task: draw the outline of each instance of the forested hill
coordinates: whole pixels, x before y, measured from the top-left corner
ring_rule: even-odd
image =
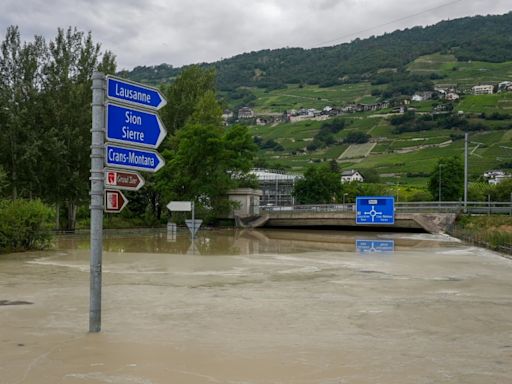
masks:
[[[493,62],[500,62],[512,60],[512,11],[504,15],[468,17],[439,23],[429,27],[416,27],[365,39],[357,39],[351,42],[329,47],[311,49],[287,48],[246,53],[203,66],[216,67],[218,76],[218,89],[223,90],[233,90],[241,86],[254,86],[271,89],[281,87],[285,84],[318,84],[322,86],[330,86],[370,78],[381,69],[401,69],[408,63],[420,56],[436,52],[451,53],[462,61],[475,60]],[[134,80],[157,84],[171,81],[182,70],[165,64],[157,66],[139,66],[130,71],[125,71],[120,74]]]

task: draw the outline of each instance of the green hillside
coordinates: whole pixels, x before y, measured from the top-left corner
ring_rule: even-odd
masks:
[[[260,146],[258,164],[301,171],[311,164],[336,160],[341,168],[374,169],[388,182],[425,185],[429,174],[442,156],[463,156],[463,131],[470,131],[470,174],[474,179],[487,169],[512,165],[512,92],[477,96],[471,95],[471,86],[487,83],[495,85],[503,81],[512,81],[512,12],[499,16],[472,17],[443,22],[427,27],[417,27],[330,47],[311,49],[287,48],[246,53],[214,63],[200,65],[216,68],[218,89],[226,107],[236,112],[241,106],[249,106],[260,116],[278,116],[287,111],[312,108],[320,110],[327,106],[342,107],[351,104],[370,104],[389,100],[391,108],[370,112],[343,114],[344,128],[332,133],[322,127],[326,122],[311,120],[249,127]],[[401,105],[417,91],[433,90],[435,86],[455,89],[461,96],[460,100],[449,102],[437,99],[412,103],[405,107],[416,114],[413,119],[400,124],[395,121],[399,115],[392,109]],[[120,75],[156,85],[172,81],[182,69],[162,64],[154,67],[139,67]],[[369,135],[369,143],[359,144],[345,142],[355,135]]]
[[[387,182],[400,179],[401,183],[425,185],[429,174],[434,168],[439,158],[463,155],[463,128],[435,128],[419,131],[398,133],[392,124],[390,116],[366,113],[343,115],[346,125],[342,130],[334,135],[335,143],[310,151],[307,146],[312,143],[325,121],[305,121],[294,123],[251,127],[252,134],[264,140],[273,140],[282,146],[282,150],[260,150],[260,158],[266,159],[268,166],[283,167],[296,171],[303,171],[306,166],[313,163],[327,162],[336,159],[342,169],[375,169]],[[467,96],[454,108],[459,109],[471,110],[472,114],[465,114],[463,120],[469,130],[475,129],[470,134],[470,175],[475,179],[486,170],[503,166],[512,161],[512,119],[504,114],[498,116],[507,118],[497,120],[481,118],[479,112],[489,113],[507,110],[502,106],[512,104],[512,92],[497,95]],[[352,132],[361,132],[371,135],[370,143],[357,145],[343,143],[343,139]]]
[[[256,87],[270,90],[283,87],[287,84],[300,84],[319,85],[324,87],[374,79],[382,69],[401,70],[419,57],[439,52],[450,55],[460,61],[499,63],[512,60],[512,11],[505,15],[469,17],[441,22],[432,26],[411,28],[365,39],[356,39],[351,42],[328,47],[310,49],[294,48],[286,48],[245,53],[213,63],[200,65],[216,68],[218,75],[218,88],[222,91],[234,91],[241,87]],[[119,74],[134,80],[158,84],[172,81],[181,69],[165,64],[154,66],[139,66],[130,71],[124,71]]]
[[[458,61],[455,56],[438,53],[419,57],[407,65],[406,69],[412,73],[427,75],[435,73],[443,78],[433,81],[439,85],[452,85],[461,88],[470,88],[474,85],[487,82],[497,83],[507,79],[512,79],[512,61],[507,61],[499,63],[486,62],[482,61]]]

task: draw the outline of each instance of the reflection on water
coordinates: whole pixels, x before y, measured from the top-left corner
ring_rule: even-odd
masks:
[[[362,253],[394,253],[395,244],[394,240],[365,240],[357,239],[355,243],[356,248],[357,252]]]
[[[168,231],[164,229],[138,230],[117,230],[105,231],[103,247],[106,252],[132,252],[186,254],[196,253],[202,255],[243,255],[263,253],[295,253],[315,251],[370,252],[390,252],[411,249],[434,248],[454,246],[459,243],[453,238],[423,234],[395,234],[396,239],[389,239],[390,233],[343,231],[267,229],[251,230],[225,229],[213,230],[207,229],[199,231],[193,244],[189,231],[185,228],[180,228],[176,231]],[[85,234],[59,237],[56,242],[56,249],[89,249],[89,237]]]

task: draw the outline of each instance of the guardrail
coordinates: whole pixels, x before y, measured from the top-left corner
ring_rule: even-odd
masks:
[[[473,214],[505,214],[512,215],[512,202],[467,202],[465,210],[463,202],[458,201],[454,202],[399,202],[395,203],[395,213],[461,213],[463,212]],[[355,203],[349,203],[347,204],[327,204],[305,205],[281,206],[259,206],[260,212],[271,213],[314,212],[355,212]]]

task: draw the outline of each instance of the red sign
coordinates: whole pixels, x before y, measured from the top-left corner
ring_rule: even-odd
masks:
[[[129,171],[121,171],[109,169],[105,169],[105,186],[118,189],[131,190],[135,191],[140,189],[144,184],[144,180],[141,175],[137,172]]]
[[[117,213],[121,212],[123,208],[127,205],[128,201],[121,191],[117,190],[105,189],[104,194],[104,211],[108,213]]]

